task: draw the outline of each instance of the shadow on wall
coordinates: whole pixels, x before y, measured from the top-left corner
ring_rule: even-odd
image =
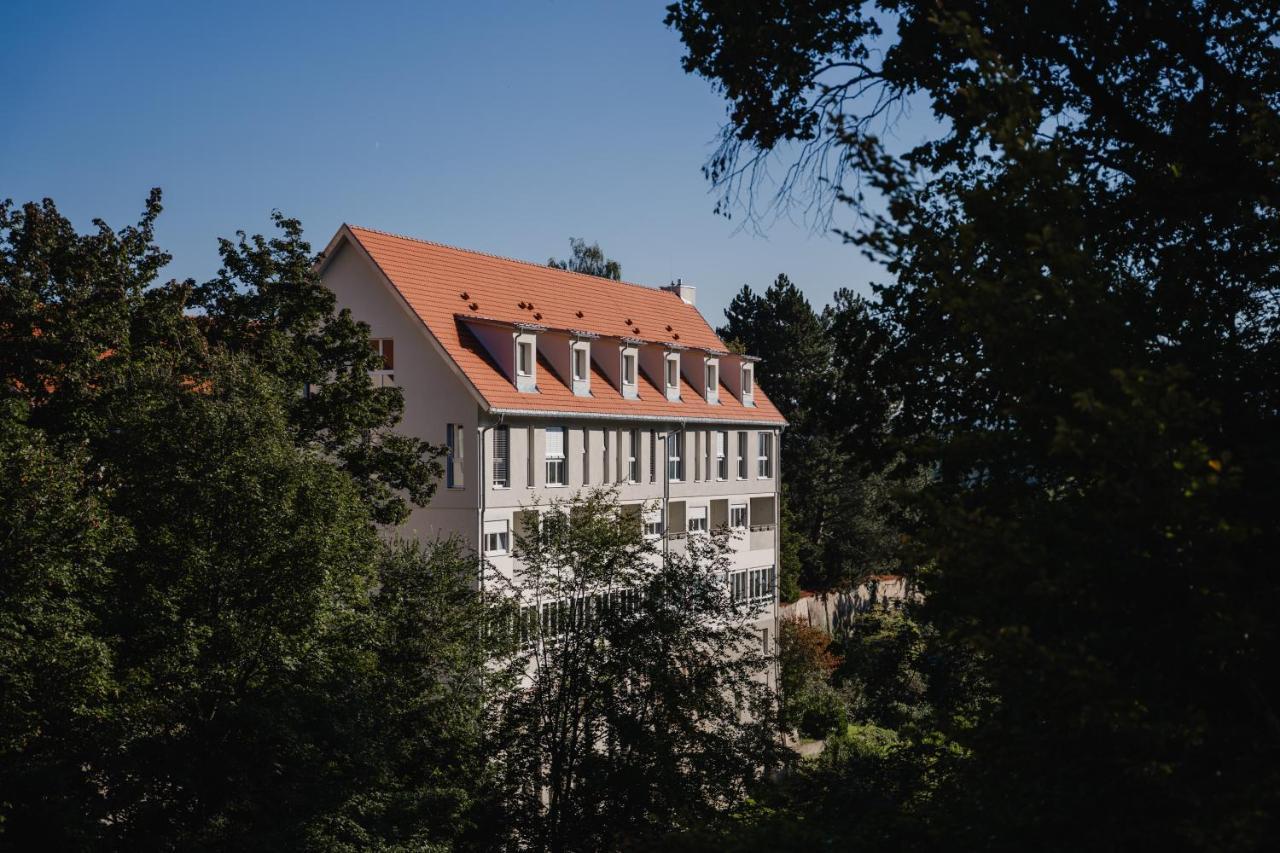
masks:
[[[855,615],[877,606],[900,607],[910,595],[906,578],[898,575],[877,575],[870,578],[866,583],[845,591],[818,594],[806,592],[794,603],[780,605],[778,609],[779,619],[800,619],[812,627],[820,628],[832,636],[849,625]]]

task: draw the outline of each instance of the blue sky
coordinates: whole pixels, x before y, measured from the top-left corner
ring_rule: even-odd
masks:
[[[800,222],[777,221],[762,235],[712,213],[714,200],[700,170],[724,116],[724,104],[705,81],[682,72],[678,37],[662,26],[663,2],[276,3],[86,3],[10,0],[0,38],[7,67],[5,130],[0,136],[0,196],[22,201],[50,196],[81,228],[99,215],[115,226],[134,221],[150,186],[161,186],[166,194],[158,241],[174,254],[169,276],[205,278],[217,268],[216,236],[267,229],[273,207],[300,218],[318,249],[343,221],[539,262],[567,254],[569,235],[596,241],[623,265],[625,279],[657,285],[678,277],[697,286],[699,306],[715,325],[726,303],[745,282],[761,290],[780,272],[787,272],[820,307],[839,286],[863,290],[880,272],[850,247]]]

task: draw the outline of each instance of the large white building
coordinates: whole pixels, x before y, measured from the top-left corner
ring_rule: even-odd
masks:
[[[320,270],[324,282],[357,319],[368,323],[387,368],[374,379],[401,387],[406,402],[402,430],[450,448],[444,481],[428,507],[416,508],[400,533],[426,539],[455,534],[504,572],[512,572],[511,546],[525,505],[571,496],[576,490],[608,484],[616,487],[623,505],[646,505],[645,528],[668,548],[681,548],[686,537],[723,526],[736,527],[731,567],[725,579],[736,596],[768,603],[759,626],[766,639],[776,612],[779,485],[779,435],[785,420],[757,386],[755,358],[731,353],[695,307],[692,286],[653,288],[618,282],[345,225],[328,244]]]

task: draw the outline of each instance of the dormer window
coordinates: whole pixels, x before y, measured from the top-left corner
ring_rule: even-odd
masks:
[[[517,389],[522,392],[537,392],[537,334],[530,330],[520,330],[515,335],[515,382]]]
[[[578,396],[589,396],[591,392],[590,385],[591,360],[590,355],[590,341],[580,340],[573,341],[570,345],[570,363],[569,370],[572,380],[572,392]]]
[[[620,389],[624,398],[635,399],[639,397],[638,388],[639,355],[637,350],[632,346],[625,344],[621,347],[620,370]]]
[[[705,398],[708,403],[714,404],[718,403],[719,374],[717,361],[713,359],[709,359],[706,363],[705,370]]]
[[[530,341],[522,341],[517,344],[518,361],[518,365],[517,369],[520,376],[533,376],[533,343]]]
[[[677,352],[666,356],[665,369],[665,388],[667,399],[671,401],[679,401],[680,397],[679,379],[680,369],[680,357]]]
[[[745,363],[742,367],[742,375],[741,384],[742,390],[741,395],[743,404],[748,406],[753,405],[754,379],[754,365]]]

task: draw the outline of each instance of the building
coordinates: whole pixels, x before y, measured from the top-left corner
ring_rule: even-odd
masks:
[[[369,324],[386,366],[374,379],[401,387],[406,404],[402,430],[449,448],[444,481],[428,507],[415,509],[401,532],[427,539],[453,534],[487,557],[499,571],[512,572],[511,545],[525,505],[566,497],[585,487],[615,484],[623,504],[657,506],[643,518],[648,534],[663,537],[665,548],[679,548],[685,537],[725,525],[738,529],[728,582],[735,595],[769,603],[760,625],[766,644],[776,609],[779,487],[779,432],[786,422],[755,383],[756,358],[730,353],[695,307],[693,286],[654,288],[618,282],[351,226],[342,226],[327,247],[320,270],[324,282],[356,318]]]

